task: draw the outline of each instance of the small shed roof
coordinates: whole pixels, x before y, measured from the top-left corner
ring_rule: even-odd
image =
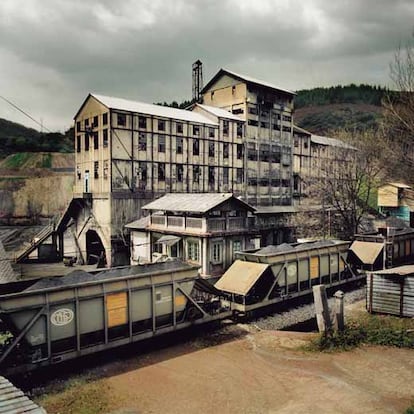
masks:
[[[390,182],[380,186],[380,188],[382,187],[391,186],[403,189],[408,189],[412,188],[408,185],[403,183],[394,182]]]
[[[207,105],[197,103],[197,104],[194,105],[197,106],[206,111],[220,118],[224,118],[233,120],[238,121],[244,121],[242,118],[224,109]]]
[[[354,252],[356,256],[360,259],[362,263],[367,264],[374,264],[378,256],[381,252],[384,246],[384,243],[379,243],[359,241],[354,241],[350,247],[350,250]]]
[[[261,276],[269,267],[269,264],[264,264],[245,261],[240,260],[236,260],[231,266],[215,284],[216,288],[222,291],[242,295],[246,295]]]
[[[145,230],[147,226],[150,222],[150,218],[151,217],[147,216],[134,221],[129,223],[125,225],[125,229],[126,228],[137,230]]]
[[[130,112],[140,113],[148,115],[155,115],[155,116],[181,120],[195,123],[212,125],[217,126],[218,124],[207,117],[197,112],[146,103],[120,98],[90,93],[75,116],[75,119],[90,97],[93,97],[109,109],[113,109]]]
[[[169,193],[154,201],[144,206],[143,209],[157,211],[169,211],[182,212],[201,213],[205,213],[231,199],[235,200],[247,209],[251,211],[255,210],[252,206],[237,198],[231,193]]]

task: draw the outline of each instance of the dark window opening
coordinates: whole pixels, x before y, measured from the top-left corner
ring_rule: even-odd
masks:
[[[165,181],[165,164],[163,163],[159,163],[158,166],[158,181]]]
[[[176,126],[177,133],[182,134],[183,132],[183,124],[181,123],[177,123]]]
[[[215,134],[215,132],[214,128],[209,128],[209,138],[214,138]]]
[[[81,132],[81,122],[78,121],[76,124],[76,129],[78,133]]]
[[[96,151],[99,147],[99,137],[98,132],[94,132],[93,135],[94,148]]]
[[[243,136],[243,124],[241,123],[237,123],[237,137],[240,138]]]
[[[147,127],[147,118],[140,116],[138,118],[138,127],[141,129],[146,129]]]
[[[193,155],[194,155],[198,156],[199,154],[199,141],[198,139],[194,139],[193,142]]]
[[[210,185],[214,185],[215,179],[215,171],[214,167],[209,167],[208,170],[208,182]]]
[[[257,161],[257,151],[253,149],[248,149],[248,155],[247,153],[248,159],[248,160],[255,161]]]
[[[118,126],[126,126],[126,115],[124,114],[117,114],[117,122]]]
[[[229,132],[229,121],[224,120],[223,123],[223,134],[224,136],[228,136]]]
[[[249,107],[248,109],[248,113],[250,114],[257,115],[258,111],[257,113],[257,108],[255,107]]]
[[[163,120],[158,120],[158,130],[161,131],[165,131],[165,121]]]
[[[183,182],[184,170],[183,165],[179,164],[178,166],[177,164],[177,182]]]
[[[176,140],[176,150],[177,154],[182,154],[183,152],[183,138],[177,137]]]
[[[87,134],[86,133],[84,137],[85,145],[85,151],[89,151],[89,135]]]
[[[252,126],[256,126],[257,128],[258,124],[258,121],[250,119],[248,121],[248,125]]]
[[[215,146],[214,142],[209,142],[208,156],[210,157],[214,157],[215,155]]]
[[[76,151],[79,152],[81,151],[81,137],[79,134],[76,138]]]
[[[199,181],[201,173],[200,166],[193,166],[193,182],[195,183],[199,183]]]
[[[107,125],[108,123],[108,113],[104,113],[103,116],[102,120],[103,124],[103,125]]]
[[[165,136],[159,136],[158,139],[158,152],[160,153],[164,153],[165,151]]]
[[[96,161],[94,163],[94,178],[97,179],[99,178],[99,163],[100,162]]]
[[[237,159],[242,159],[243,157],[243,145],[241,144],[237,144],[237,150],[236,148],[237,154]]]
[[[146,151],[147,147],[147,138],[145,133],[139,133],[138,140],[138,150],[145,151]]]
[[[243,183],[244,179],[242,178],[244,177],[243,174],[243,169],[237,169],[236,172],[236,180],[238,184],[239,184]]]
[[[103,147],[107,147],[108,145],[108,130],[106,129],[104,130],[103,131]]]
[[[229,169],[228,167],[224,167],[223,170],[223,182],[225,185],[229,184]]]
[[[193,135],[198,136],[200,135],[200,126],[196,125],[193,125]]]
[[[98,127],[98,116],[94,116],[93,119],[93,127]]]
[[[229,143],[223,143],[223,158],[225,159],[229,158]]]
[[[244,112],[245,111],[241,108],[236,108],[232,110],[232,113],[235,114],[243,114]]]

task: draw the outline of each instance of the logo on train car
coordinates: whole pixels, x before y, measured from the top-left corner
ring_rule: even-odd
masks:
[[[74,312],[70,309],[66,308],[61,308],[63,309],[59,309],[52,313],[51,317],[50,318],[52,324],[56,326],[63,326],[68,324],[73,321],[74,316]]]

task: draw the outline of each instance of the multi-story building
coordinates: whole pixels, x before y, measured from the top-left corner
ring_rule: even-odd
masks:
[[[291,205],[292,199],[292,133],[293,123],[292,118],[294,93],[259,80],[235,73],[225,69],[220,69],[216,75],[209,81],[202,91],[203,102],[205,105],[218,107],[241,117],[245,121],[244,152],[244,183],[243,194],[246,201],[253,206]]]
[[[127,224],[127,228],[131,229],[131,263],[135,264],[149,262],[172,257],[188,261],[194,264],[200,265],[201,273],[204,277],[219,276],[233,263],[236,251],[257,247],[260,242],[260,233],[255,224],[253,215],[254,209],[230,193],[210,193],[196,194],[189,194],[168,194],[142,207],[151,213],[149,217]]]

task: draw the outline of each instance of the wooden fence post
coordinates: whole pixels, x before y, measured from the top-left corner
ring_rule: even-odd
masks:
[[[329,310],[326,291],[325,285],[317,285],[313,287],[313,292],[315,308],[316,315],[319,332],[326,332],[331,330],[332,326]]]
[[[340,290],[336,292],[335,292],[334,296],[335,300],[335,304],[334,323],[334,327],[336,330],[343,331],[344,327],[344,294],[345,293]]]

